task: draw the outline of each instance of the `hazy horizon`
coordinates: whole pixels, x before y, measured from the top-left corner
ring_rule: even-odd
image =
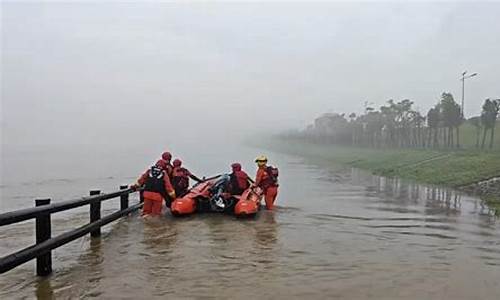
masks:
[[[461,72],[479,73],[466,81],[465,118],[479,114],[486,98],[500,99],[500,2],[455,1],[273,2],[154,1],[124,0],[0,1],[0,284],[0,299],[192,299],[203,298],[226,299],[500,299],[500,131],[496,101],[488,102],[481,122],[463,122],[460,108],[445,94],[440,111],[432,111],[426,123],[406,105],[378,114],[357,117],[348,123],[332,117],[314,119],[326,113],[364,114],[367,102],[375,110],[389,101],[411,100],[423,116],[440,101],[443,92],[452,93],[456,102],[461,103]],[[166,150],[190,172],[176,168],[164,176],[149,173]],[[141,187],[143,204],[137,188],[114,194],[123,186]],[[52,206],[35,208],[41,199],[50,199]],[[87,198],[97,191],[116,197]],[[232,164],[239,163],[246,174],[233,171]]]
[[[500,27],[496,26],[500,3],[445,2],[425,3],[364,2],[298,3],[11,3],[5,1],[2,5],[2,148],[20,145],[98,145],[131,146],[130,136],[137,147],[171,143],[180,140],[214,140],[213,136],[231,140],[254,133],[304,127],[320,114],[326,112],[361,112],[365,101],[372,102],[377,108],[389,99],[411,99],[424,114],[436,102],[443,91],[451,92],[458,102],[461,98],[461,71],[478,72],[478,76],[466,82],[466,116],[478,114],[484,98],[500,96],[500,58]]]

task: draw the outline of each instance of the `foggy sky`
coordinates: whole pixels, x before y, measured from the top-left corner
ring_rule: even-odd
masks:
[[[228,135],[243,136],[250,133],[303,127],[321,112],[360,112],[365,101],[373,102],[377,107],[389,99],[412,99],[424,113],[437,102],[442,91],[450,91],[458,102],[461,96],[460,73],[465,70],[480,74],[466,82],[466,115],[477,114],[485,97],[500,98],[500,3],[494,3],[304,3],[278,3],[269,4],[137,3],[122,4],[104,3],[2,3],[1,85],[1,112],[2,146],[42,144],[78,144],[154,145],[182,140],[204,139],[205,132],[220,131],[221,140]]]

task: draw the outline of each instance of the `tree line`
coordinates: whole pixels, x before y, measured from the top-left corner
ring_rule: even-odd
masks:
[[[460,133],[461,124],[468,122],[475,128],[476,142],[476,147],[482,149],[486,148],[487,136],[489,132],[489,148],[493,148],[495,127],[500,108],[500,99],[487,99],[483,102],[481,115],[468,120],[464,119],[461,107],[454,99],[451,93],[444,92],[436,105],[428,110],[427,114],[423,115],[414,108],[414,102],[408,99],[399,101],[389,100],[377,110],[366,102],[364,112],[358,115],[354,113],[348,114],[326,113],[316,118],[312,124],[302,131],[286,134],[287,137],[293,137],[304,138],[314,142],[321,142],[370,147],[433,148],[461,148]]]

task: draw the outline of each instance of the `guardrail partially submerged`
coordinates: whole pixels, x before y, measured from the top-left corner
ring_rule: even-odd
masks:
[[[52,259],[51,250],[56,248],[90,233],[91,237],[99,237],[101,234],[101,227],[141,208],[143,204],[142,202],[136,204],[129,207],[129,194],[138,191],[127,186],[120,186],[120,191],[107,194],[102,194],[97,190],[91,191],[89,197],[50,204],[50,199],[39,199],[35,200],[35,207],[0,214],[0,226],[3,226],[20,222],[31,219],[35,219],[36,244],[23,249],[19,251],[0,258],[0,274],[4,273],[24,263],[36,258],[36,272],[38,276],[45,276],[52,273]],[[64,233],[55,237],[51,237],[51,214],[83,206],[90,205],[90,223],[70,231]],[[120,197],[120,210],[101,218],[101,202]]]

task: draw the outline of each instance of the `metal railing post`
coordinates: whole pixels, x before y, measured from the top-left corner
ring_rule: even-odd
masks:
[[[91,202],[90,205],[90,223],[92,223],[101,219],[101,204],[100,200],[95,202]],[[100,227],[95,229],[90,232],[92,238],[93,237],[98,237],[101,235],[101,231]],[[93,190],[91,191],[90,192],[90,196],[100,195],[100,190]]]
[[[0,275],[12,269],[29,261],[36,259],[36,274],[39,276],[46,276],[52,274],[52,261],[51,252],[55,249],[84,236],[90,233],[92,237],[99,236],[101,232],[100,228],[105,225],[139,210],[143,204],[139,203],[130,206],[129,201],[129,194],[136,191],[130,190],[125,186],[121,186],[121,190],[107,194],[103,194],[97,190],[90,192],[91,197],[84,197],[77,199],[52,203],[50,199],[35,199],[35,207],[23,209],[15,211],[0,213],[0,227],[21,222],[28,220],[35,219],[35,230],[36,244],[30,246],[16,252],[0,257]],[[51,232],[51,214],[75,208],[90,204],[90,223],[77,228],[52,237]],[[120,210],[110,214],[101,218],[101,202],[106,200],[119,198],[120,196]],[[99,240],[91,240],[94,242]]]
[[[128,193],[126,194],[122,194],[120,197],[120,210],[123,210],[128,208],[129,206],[129,195]],[[124,190],[128,189],[128,185],[121,185],[120,188],[120,190]]]
[[[36,232],[36,244],[43,242],[51,238],[51,217],[50,213],[45,213],[36,217],[36,224],[35,228]],[[36,272],[38,276],[46,276],[52,273],[52,267],[51,250],[49,252],[36,257]],[[49,205],[51,200],[49,199],[35,199],[35,206]]]

